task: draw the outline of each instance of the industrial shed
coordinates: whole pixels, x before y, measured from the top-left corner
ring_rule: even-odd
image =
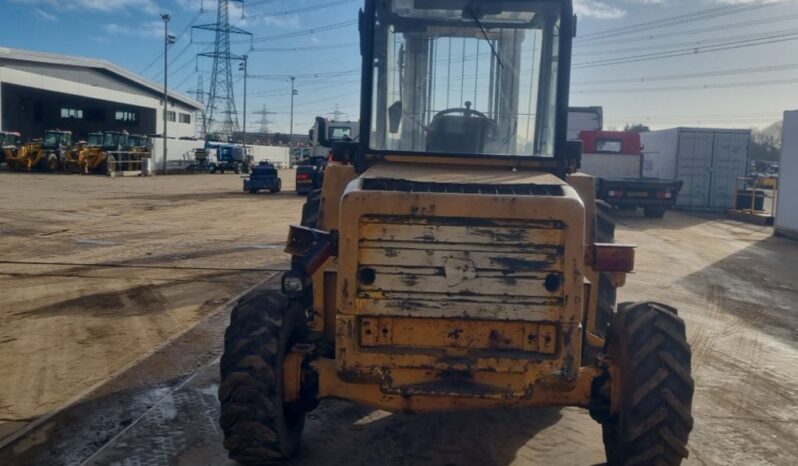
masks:
[[[0,47],[0,127],[4,130],[19,131],[25,140],[40,137],[46,129],[72,130],[74,138],[82,138],[93,131],[127,130],[132,133],[147,134],[161,134],[163,130],[163,86],[139,76],[107,61]],[[203,109],[200,103],[174,92],[169,92],[168,134],[170,138],[191,137],[195,134],[195,115]]]

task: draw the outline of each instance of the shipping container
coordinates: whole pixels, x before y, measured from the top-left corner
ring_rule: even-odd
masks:
[[[643,177],[679,180],[685,182],[676,206],[688,210],[726,210],[734,207],[734,195],[737,178],[746,176],[749,157],[751,130],[690,128],[677,128],[673,129],[642,133],[644,152]]]
[[[777,234],[798,239],[798,111],[788,111],[784,115],[782,152],[779,167],[779,184],[775,226]]]

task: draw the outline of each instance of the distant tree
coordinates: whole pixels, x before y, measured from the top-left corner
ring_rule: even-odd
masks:
[[[781,155],[782,139],[782,133],[783,121],[778,121],[762,129],[754,129],[752,132],[751,149],[750,156],[752,160],[771,161],[778,161]]]
[[[289,138],[287,134],[281,133],[274,133],[272,137],[273,142],[278,145],[283,144],[288,144],[290,138]]]
[[[641,123],[630,123],[632,124],[627,124],[624,128],[625,133],[626,132],[633,132],[640,133],[649,132],[652,130],[648,126]]]

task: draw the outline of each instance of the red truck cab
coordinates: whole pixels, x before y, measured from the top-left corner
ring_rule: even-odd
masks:
[[[643,149],[640,134],[635,132],[627,132],[590,130],[579,132],[579,138],[583,143],[583,153],[581,171],[597,178],[597,197],[616,209],[631,210],[642,208],[647,217],[661,218],[668,209],[672,208],[682,187],[682,182],[673,180],[662,180],[643,177]]]

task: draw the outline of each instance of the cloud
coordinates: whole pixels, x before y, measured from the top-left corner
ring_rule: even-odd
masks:
[[[49,10],[55,9],[64,10],[89,10],[103,12],[137,11],[143,11],[149,13],[154,13],[159,10],[158,5],[154,0],[11,0],[17,3],[21,3],[33,5],[40,5]]]
[[[574,11],[579,16],[600,19],[616,19],[626,16],[626,11],[623,9],[601,1],[593,0],[575,0],[574,5]]]
[[[107,35],[118,36],[133,37],[147,39],[163,39],[163,22],[156,20],[148,22],[138,27],[134,27],[112,23],[106,24],[103,26],[103,30]]]
[[[41,19],[52,22],[58,21],[58,17],[54,15],[43,10],[39,8],[35,8],[34,10],[34,14]]]

